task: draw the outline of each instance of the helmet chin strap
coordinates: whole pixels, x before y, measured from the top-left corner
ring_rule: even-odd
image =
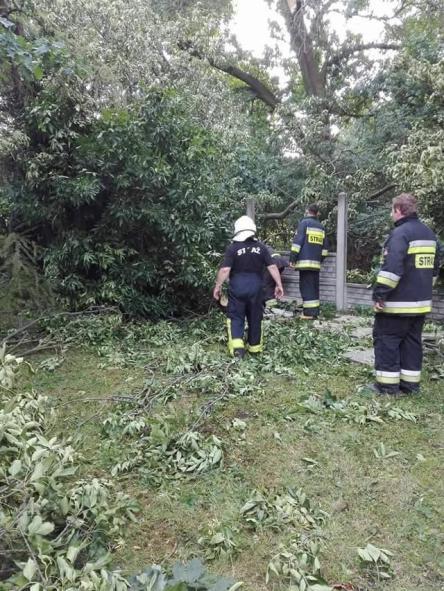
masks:
[[[233,239],[234,238],[239,234],[243,232],[244,232],[248,231],[253,232],[253,236],[254,236],[256,232],[251,229],[243,229],[238,231],[233,235]]]

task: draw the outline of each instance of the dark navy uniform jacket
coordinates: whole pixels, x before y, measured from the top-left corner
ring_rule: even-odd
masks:
[[[263,281],[264,285],[263,287],[264,291],[264,301],[274,299],[275,285],[275,281],[267,269],[264,273]],[[278,253],[272,253],[271,251],[272,261],[277,267],[280,275],[289,264],[288,258],[282,256]]]
[[[306,270],[320,270],[322,260],[328,255],[328,241],[325,234],[325,230],[323,226],[315,216],[307,216],[300,221],[292,243],[290,257],[290,263],[294,263],[295,269]]]
[[[227,247],[221,267],[231,267],[230,279],[237,274],[246,273],[251,273],[259,276],[262,282],[263,271],[266,267],[275,264],[267,247],[261,242],[254,238],[250,238],[243,242],[233,242]]]
[[[385,305],[381,313],[405,316],[414,315],[422,315],[431,311],[433,277],[438,276],[439,266],[437,254],[437,238],[433,231],[418,219],[417,214],[413,214],[397,221],[394,228],[384,243],[382,257],[382,266],[377,276],[372,298],[376,301],[384,301]]]

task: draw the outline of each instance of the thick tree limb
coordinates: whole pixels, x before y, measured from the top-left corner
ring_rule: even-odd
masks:
[[[341,61],[349,57],[355,53],[371,49],[392,50],[397,50],[401,49],[401,45],[397,44],[383,43],[370,43],[366,44],[360,44],[349,47],[344,48],[330,57],[325,63],[323,67],[325,69],[335,65],[339,65]]]
[[[212,67],[224,72],[245,83],[248,87],[257,97],[274,110],[280,102],[280,99],[264,84],[256,78],[234,65],[221,63],[209,58],[208,61]]]
[[[273,220],[277,220],[285,218],[288,215],[296,208],[299,203],[300,205],[300,201],[296,200],[295,200],[287,206],[284,210],[280,212],[266,213],[263,217],[264,221]]]
[[[284,218],[288,216],[300,203],[301,201],[295,200],[286,207],[283,211],[279,212],[266,213],[263,217],[264,221],[275,220],[279,220]],[[388,184],[379,190],[375,192],[368,196],[368,200],[374,199],[395,188],[397,186],[394,184]]]
[[[326,88],[325,81],[322,76],[317,63],[311,37],[307,30],[305,21],[304,4],[301,0],[280,0],[281,11],[285,19],[290,36],[291,46],[296,55],[301,72],[305,91],[310,96],[324,96]]]
[[[273,110],[281,103],[280,98],[273,93],[271,89],[255,77],[234,65],[205,55],[190,41],[180,41],[178,45],[180,49],[187,51],[192,56],[208,62],[212,67],[229,75],[245,83],[255,96],[265,103]]]
[[[369,200],[374,199],[395,188],[397,186],[394,184],[388,184],[381,189],[371,194],[368,198]]]

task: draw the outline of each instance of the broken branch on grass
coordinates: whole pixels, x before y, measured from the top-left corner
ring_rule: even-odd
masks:
[[[70,399],[69,401],[55,405],[56,408],[60,408],[74,403],[81,402],[123,402],[121,401],[137,403],[137,399],[135,397],[127,396],[114,395],[108,397],[86,398],[78,397],[80,398]]]
[[[110,306],[108,307],[103,307],[91,308],[87,310],[76,312],[63,312],[57,313],[53,315],[49,315],[51,318],[55,318],[67,316],[69,317],[85,315],[91,315],[104,313],[111,312],[119,312],[119,308]],[[2,346],[13,338],[40,322],[48,318],[47,314],[41,316],[16,330],[2,339]]]
[[[198,427],[203,419],[209,416],[214,409],[216,405],[229,395],[227,387],[220,395],[213,399],[207,402],[202,408],[201,412],[199,416],[193,424],[188,430],[193,431]]]

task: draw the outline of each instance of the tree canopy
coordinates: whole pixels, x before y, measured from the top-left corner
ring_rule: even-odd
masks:
[[[229,235],[233,218],[244,211],[246,197],[256,197],[260,228],[272,241],[286,244],[295,221],[309,201],[317,201],[329,229],[334,230],[336,194],[344,189],[350,197],[350,264],[368,268],[388,227],[387,203],[396,191],[413,191],[418,197],[422,213],[438,233],[444,234],[444,213],[440,202],[444,183],[443,152],[444,75],[440,2],[391,1],[383,15],[376,14],[371,0],[269,0],[277,20],[270,25],[275,36],[286,35],[290,43],[289,57],[270,47],[261,60],[243,49],[230,31],[233,2],[110,0],[103,2],[63,0],[0,0],[0,194],[3,231],[20,233],[40,248],[36,262],[57,293],[73,306],[113,302],[132,314],[169,315],[203,304],[215,265]],[[350,26],[355,18],[381,21],[384,32],[380,39],[370,42]],[[279,85],[270,72],[277,65],[285,75],[286,85]],[[339,14],[345,24],[341,34],[335,29],[333,16]]]

